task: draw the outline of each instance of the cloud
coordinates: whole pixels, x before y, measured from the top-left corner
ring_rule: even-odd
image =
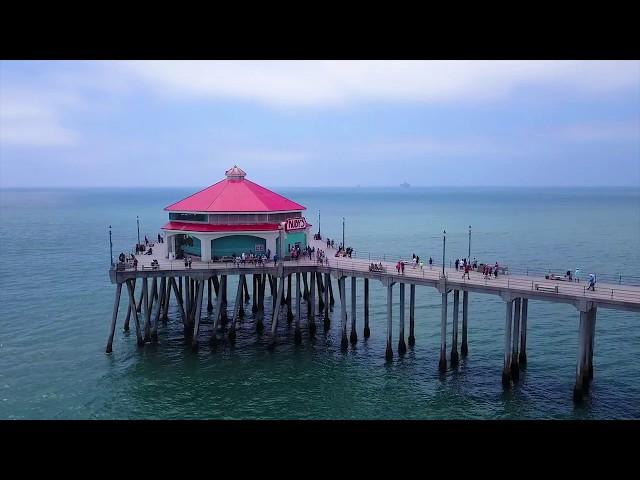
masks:
[[[533,85],[564,87],[581,94],[596,94],[623,89],[640,89],[640,62],[634,61],[127,61],[109,64],[109,72],[119,69],[142,82],[160,96],[223,99],[242,99],[279,107],[322,107],[339,106],[358,101],[405,101],[410,102],[495,101],[506,97],[519,87]]]
[[[63,125],[60,116],[60,111],[78,105],[78,99],[71,95],[41,91],[31,91],[23,89],[11,89],[3,87],[0,90],[0,145],[34,146],[38,147],[49,146],[62,146],[75,145],[79,139],[77,132]]]

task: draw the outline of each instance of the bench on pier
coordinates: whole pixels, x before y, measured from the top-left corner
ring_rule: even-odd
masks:
[[[147,266],[143,265],[142,268],[142,270],[152,270],[155,268],[152,266]]]
[[[547,285],[535,284],[535,290],[553,293],[559,293],[558,285],[550,286],[552,285]]]
[[[226,263],[229,262],[234,262],[234,257],[230,256],[223,256],[219,258],[219,261],[222,262]]]

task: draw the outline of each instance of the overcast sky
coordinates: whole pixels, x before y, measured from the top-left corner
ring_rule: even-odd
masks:
[[[236,163],[248,173],[247,178],[267,186],[396,186],[405,180],[416,186],[485,185],[544,186],[640,186],[640,61],[300,61],[142,62],[58,61],[32,62],[0,61],[0,187],[57,186],[207,186],[223,178],[224,171]]]

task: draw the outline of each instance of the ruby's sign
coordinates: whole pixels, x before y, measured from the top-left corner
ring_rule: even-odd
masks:
[[[285,229],[288,231],[305,229],[307,227],[307,223],[305,218],[304,217],[300,217],[298,218],[290,218],[286,220],[286,224]]]

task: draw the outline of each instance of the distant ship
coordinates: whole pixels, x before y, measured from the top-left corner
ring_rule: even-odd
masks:
[[[410,186],[410,184],[405,181],[405,182],[399,185],[404,188],[409,188]]]

